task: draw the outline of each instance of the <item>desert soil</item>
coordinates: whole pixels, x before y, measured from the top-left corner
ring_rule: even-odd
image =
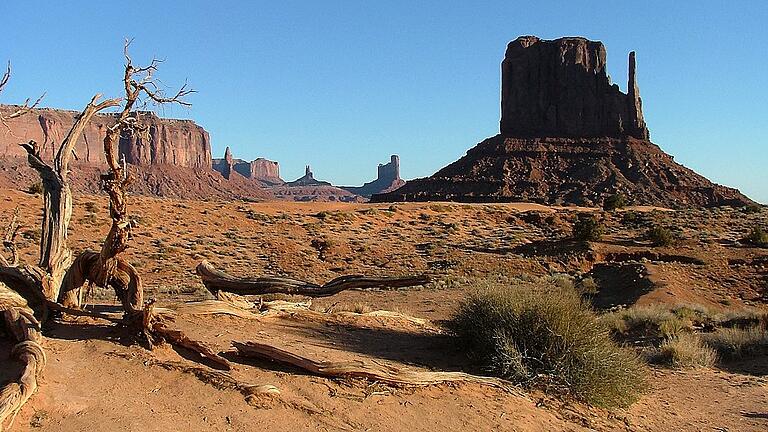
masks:
[[[439,323],[448,318],[475,279],[590,272],[600,286],[599,299],[606,304],[701,304],[714,309],[763,308],[766,295],[768,251],[745,246],[739,241],[754,223],[766,223],[767,213],[747,214],[731,209],[671,211],[641,208],[631,220],[622,212],[606,216],[606,238],[588,245],[567,241],[574,213],[585,209],[545,207],[533,204],[466,205],[445,203],[379,204],[188,201],[134,197],[130,205],[139,222],[128,258],[142,271],[148,296],[166,304],[210,298],[193,271],[202,259],[238,275],[285,275],[321,283],[343,274],[392,275],[427,273],[434,279],[428,286],[390,291],[350,291],[315,301],[307,314],[283,312],[251,320],[223,315],[203,316],[179,315],[173,324],[191,337],[210,343],[235,365],[225,379],[215,367],[165,345],[151,352],[137,345],[122,330],[88,318],[68,319],[50,323],[45,333],[49,360],[39,390],[17,416],[13,430],[79,431],[268,430],[388,431],[393,430],[505,430],[760,431],[768,429],[768,360],[764,357],[709,369],[681,370],[653,367],[651,390],[629,409],[604,410],[537,392],[508,391],[476,384],[437,385],[421,388],[398,388],[360,380],[335,380],[311,376],[298,370],[265,361],[245,360],[233,354],[232,341],[261,341],[322,360],[362,360],[421,370],[465,371],[480,374],[444,334]],[[98,247],[108,229],[104,196],[77,195],[69,242],[75,250]],[[14,190],[2,190],[0,224],[19,204],[24,225],[20,241],[22,259],[35,263],[41,198]],[[653,248],[641,237],[649,222],[674,227],[685,240],[673,248]],[[113,294],[94,288],[88,303],[106,310],[117,310]],[[19,366],[8,359],[8,342],[1,342],[0,349],[0,381],[11,377]],[[279,395],[245,395],[228,380],[246,385],[277,387]],[[396,311],[394,316],[377,316],[376,310]]]

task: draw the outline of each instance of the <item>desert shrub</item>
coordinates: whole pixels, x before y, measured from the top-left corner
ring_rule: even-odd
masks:
[[[742,212],[748,214],[753,214],[760,213],[762,210],[762,206],[761,206],[757,204],[752,204],[746,206],[742,208]]]
[[[577,220],[573,227],[573,238],[582,241],[598,241],[602,236],[604,228],[595,215],[587,214],[579,214]]]
[[[26,230],[21,233],[21,236],[26,239],[29,240],[36,242],[39,242],[40,239],[42,234],[40,229],[29,229],[31,230]]]
[[[567,290],[571,290],[575,288],[575,280],[572,276],[565,274],[554,274],[546,278],[546,280],[561,289]]]
[[[759,353],[768,349],[768,331],[764,328],[760,326],[754,326],[746,329],[738,328],[721,328],[712,333],[705,335],[705,341],[723,357],[730,358],[740,358]]]
[[[32,182],[28,187],[27,192],[34,195],[41,194],[43,193],[43,189],[42,184],[41,182]]]
[[[649,229],[646,233],[646,238],[655,246],[668,246],[674,244],[677,240],[675,234],[670,230],[666,228],[658,226],[656,226]]]
[[[692,334],[680,334],[680,335],[668,338],[660,346],[657,360],[661,362],[669,364],[675,367],[685,368],[710,367],[716,363],[718,358],[717,352],[703,341],[698,335]]]
[[[586,296],[592,296],[596,295],[599,291],[599,287],[593,277],[587,277],[582,279],[577,282],[575,288],[581,295]]]
[[[672,318],[666,319],[658,323],[658,328],[659,334],[663,337],[668,338],[680,335],[681,334],[692,329],[692,322],[688,319],[682,319],[676,316]]]
[[[553,285],[537,287],[531,283],[519,287],[500,285],[490,285],[468,296],[448,323],[448,327],[457,338],[460,344],[489,372],[517,382],[532,385],[542,385],[571,394],[590,403],[603,406],[627,406],[637,399],[645,384],[645,369],[635,354],[616,345],[611,339],[607,330],[588,306],[574,290],[564,290]]]
[[[653,337],[669,337],[693,330],[693,320],[688,317],[681,317],[668,308],[660,305],[653,306],[637,306],[605,314],[599,318],[610,329],[615,333],[621,334],[638,333]]]
[[[757,226],[752,228],[746,238],[748,242],[754,245],[762,247],[768,247],[768,232],[761,227]]]
[[[433,211],[439,213],[449,212],[453,210],[452,206],[445,204],[441,204],[438,203],[434,204],[430,204],[428,208]]]
[[[99,207],[96,203],[91,201],[88,201],[84,203],[84,207],[87,213],[94,213],[98,212],[99,208]]]
[[[603,209],[607,211],[613,211],[622,208],[626,207],[627,203],[627,199],[626,196],[620,193],[618,193],[609,196],[605,199],[603,205]]]

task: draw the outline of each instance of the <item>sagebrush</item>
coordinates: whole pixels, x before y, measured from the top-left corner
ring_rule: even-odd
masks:
[[[636,354],[617,345],[611,340],[608,330],[574,289],[564,289],[543,280],[538,282],[515,285],[488,285],[479,289],[462,302],[448,326],[460,343],[481,366],[491,373],[526,385],[538,385],[565,392],[593,404],[603,406],[626,406],[634,402],[645,387],[645,367]]]

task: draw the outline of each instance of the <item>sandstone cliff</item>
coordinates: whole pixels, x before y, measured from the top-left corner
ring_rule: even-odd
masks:
[[[368,197],[374,194],[384,193],[393,191],[404,185],[405,181],[400,178],[399,156],[395,155],[391,155],[390,162],[386,164],[379,164],[377,172],[377,179],[367,183],[360,187],[346,186],[342,186],[343,189],[355,194]]]
[[[502,135],[514,136],[557,137],[613,137],[630,136],[640,139],[647,139],[649,135],[643,119],[642,106],[635,77],[635,52],[630,53],[629,60],[628,94],[621,93],[617,85],[612,84],[606,72],[606,50],[603,44],[582,38],[564,38],[548,41],[532,36],[523,36],[509,43],[501,68],[502,73],[501,116],[500,127]]]
[[[676,163],[673,158],[648,140],[649,133],[644,121],[636,76],[636,60],[634,52],[629,55],[628,94],[622,93],[606,76],[606,50],[602,43],[579,38],[568,38],[546,41],[525,35],[510,43],[502,64],[501,133],[480,143],[460,159],[427,178],[410,181],[396,191],[372,196],[372,201],[413,201],[446,200],[471,202],[526,201],[554,204],[600,205],[609,195],[624,193],[631,203],[675,207],[732,205],[742,206],[753,202],[737,190],[714,184],[691,170]]]
[[[161,119],[151,112],[142,112],[138,114],[142,123],[149,128],[143,136],[134,135],[122,137],[119,144],[119,150],[130,164],[144,166],[162,164],[190,168],[210,168],[211,164],[210,137],[205,130],[190,120]],[[19,143],[34,140],[41,144],[43,157],[48,160],[52,160],[55,149],[69,130],[79,112],[51,109],[36,109],[30,114],[8,121],[8,132],[0,133],[0,157],[26,157],[24,150],[19,147]],[[106,167],[103,157],[102,143],[105,129],[113,124],[113,116],[109,114],[96,115],[86,129],[75,150],[78,160],[102,168]],[[14,109],[12,106],[0,105],[0,113],[6,113]]]
[[[245,161],[241,159],[234,159],[228,146],[225,151],[225,157],[222,159],[213,159],[212,164],[212,168],[222,174],[225,178],[230,179],[234,172],[248,179],[256,180],[267,186],[281,185],[285,182],[280,178],[279,167],[279,163],[262,158],[258,158],[250,162]]]

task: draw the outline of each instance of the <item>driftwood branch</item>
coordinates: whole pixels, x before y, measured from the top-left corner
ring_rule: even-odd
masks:
[[[319,376],[337,378],[361,378],[396,386],[425,386],[453,382],[467,382],[488,385],[510,391],[514,386],[506,381],[497,378],[477,376],[461,372],[438,372],[403,369],[371,362],[359,361],[330,362],[311,359],[270,345],[250,341],[248,342],[232,342],[235,348],[240,356],[266,359],[293,366]]]
[[[214,294],[220,291],[230,292],[241,295],[259,295],[275,293],[298,295],[313,297],[327,297],[349,289],[386,288],[397,288],[424,285],[430,281],[429,277],[425,275],[398,277],[370,277],[355,275],[341,276],[323,285],[308,282],[289,278],[269,277],[246,278],[233,276],[217,269],[207,261],[203,261],[197,267],[197,273],[208,290]]]

